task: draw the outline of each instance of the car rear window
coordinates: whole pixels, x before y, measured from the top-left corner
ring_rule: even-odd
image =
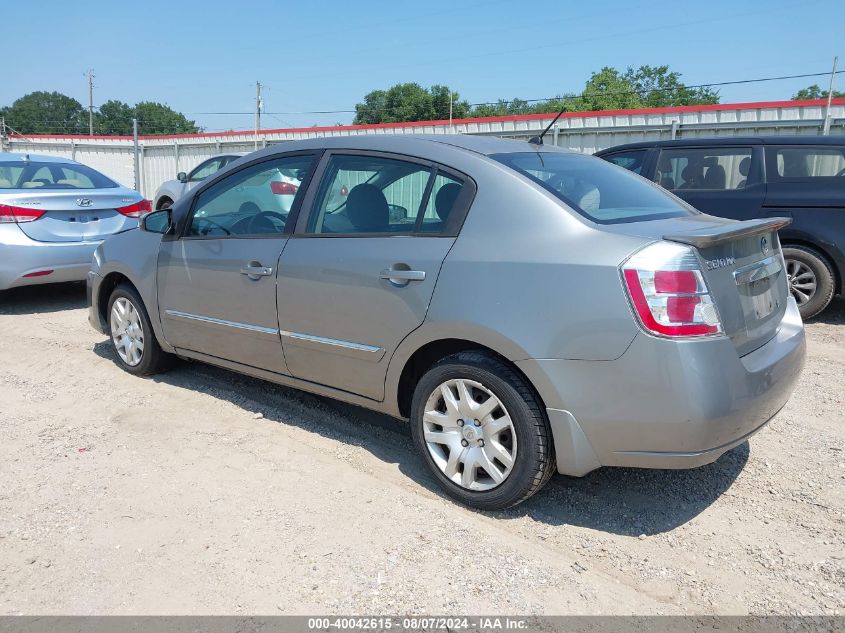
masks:
[[[0,190],[16,189],[37,190],[78,190],[108,188],[116,188],[118,184],[96,171],[86,166],[77,164],[21,161],[5,161],[0,163]]]
[[[512,168],[547,189],[580,214],[597,223],[608,224],[633,222],[692,215],[697,213],[663,190],[634,174],[600,159],[585,155],[550,152],[518,152],[514,153],[493,155],[492,158]]]
[[[794,179],[828,177],[840,177],[845,175],[845,147],[822,148],[804,147],[782,147],[774,149],[776,157],[777,176],[786,179]],[[772,147],[766,151],[772,151]]]

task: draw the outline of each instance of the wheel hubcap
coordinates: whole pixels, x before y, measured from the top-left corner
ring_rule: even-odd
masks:
[[[500,485],[511,473],[516,458],[517,442],[512,420],[500,400],[487,388],[478,382],[462,379],[454,379],[442,383],[429,397],[426,403],[423,420],[424,436],[428,450],[435,463],[444,475],[463,488],[474,491],[485,491]]]
[[[144,346],[144,334],[139,313],[135,306],[126,297],[120,297],[113,304],[110,317],[110,329],[115,348],[120,358],[128,365],[135,366],[142,361]]]
[[[800,261],[788,259],[786,265],[787,278],[791,294],[799,305],[803,305],[810,301],[816,291],[817,285],[817,280],[815,274],[807,265]]]

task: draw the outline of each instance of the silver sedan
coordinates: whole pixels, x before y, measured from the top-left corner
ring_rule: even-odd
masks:
[[[84,280],[89,269],[94,251],[104,238],[137,226],[139,216],[150,210],[150,203],[137,192],[122,186],[87,166],[63,158],[22,154],[0,153],[0,290],[18,286]]]
[[[789,219],[734,221],[701,214],[655,184],[600,159],[533,144],[482,137],[377,135],[311,139],[270,147],[227,166],[169,208],[145,215],[139,228],[110,238],[97,250],[88,279],[91,325],[110,337],[119,366],[135,375],[160,372],[176,357],[194,359],[409,419],[413,439],[430,474],[450,496],[473,507],[490,510],[515,505],[538,491],[554,471],[578,477],[600,466],[690,468],[711,462],[762,428],[785,404],[800,374],[805,352],[804,332],[796,303],[789,294],[777,232]],[[282,170],[297,179],[283,188],[268,177]],[[259,182],[267,195],[255,197]]]

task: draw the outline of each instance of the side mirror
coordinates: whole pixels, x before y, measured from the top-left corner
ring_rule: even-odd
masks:
[[[164,235],[170,233],[172,229],[172,216],[171,209],[167,208],[144,215],[139,222],[139,227],[142,231],[160,234]]]
[[[187,174],[184,172],[179,172],[176,177],[178,181],[182,183],[186,183],[188,180]]]

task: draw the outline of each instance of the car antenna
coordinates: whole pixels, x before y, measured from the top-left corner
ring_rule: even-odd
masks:
[[[531,144],[543,145],[543,138],[545,135],[554,125],[566,110],[566,106],[564,106],[558,113],[547,127],[543,131],[540,135],[529,138],[528,142]]]

